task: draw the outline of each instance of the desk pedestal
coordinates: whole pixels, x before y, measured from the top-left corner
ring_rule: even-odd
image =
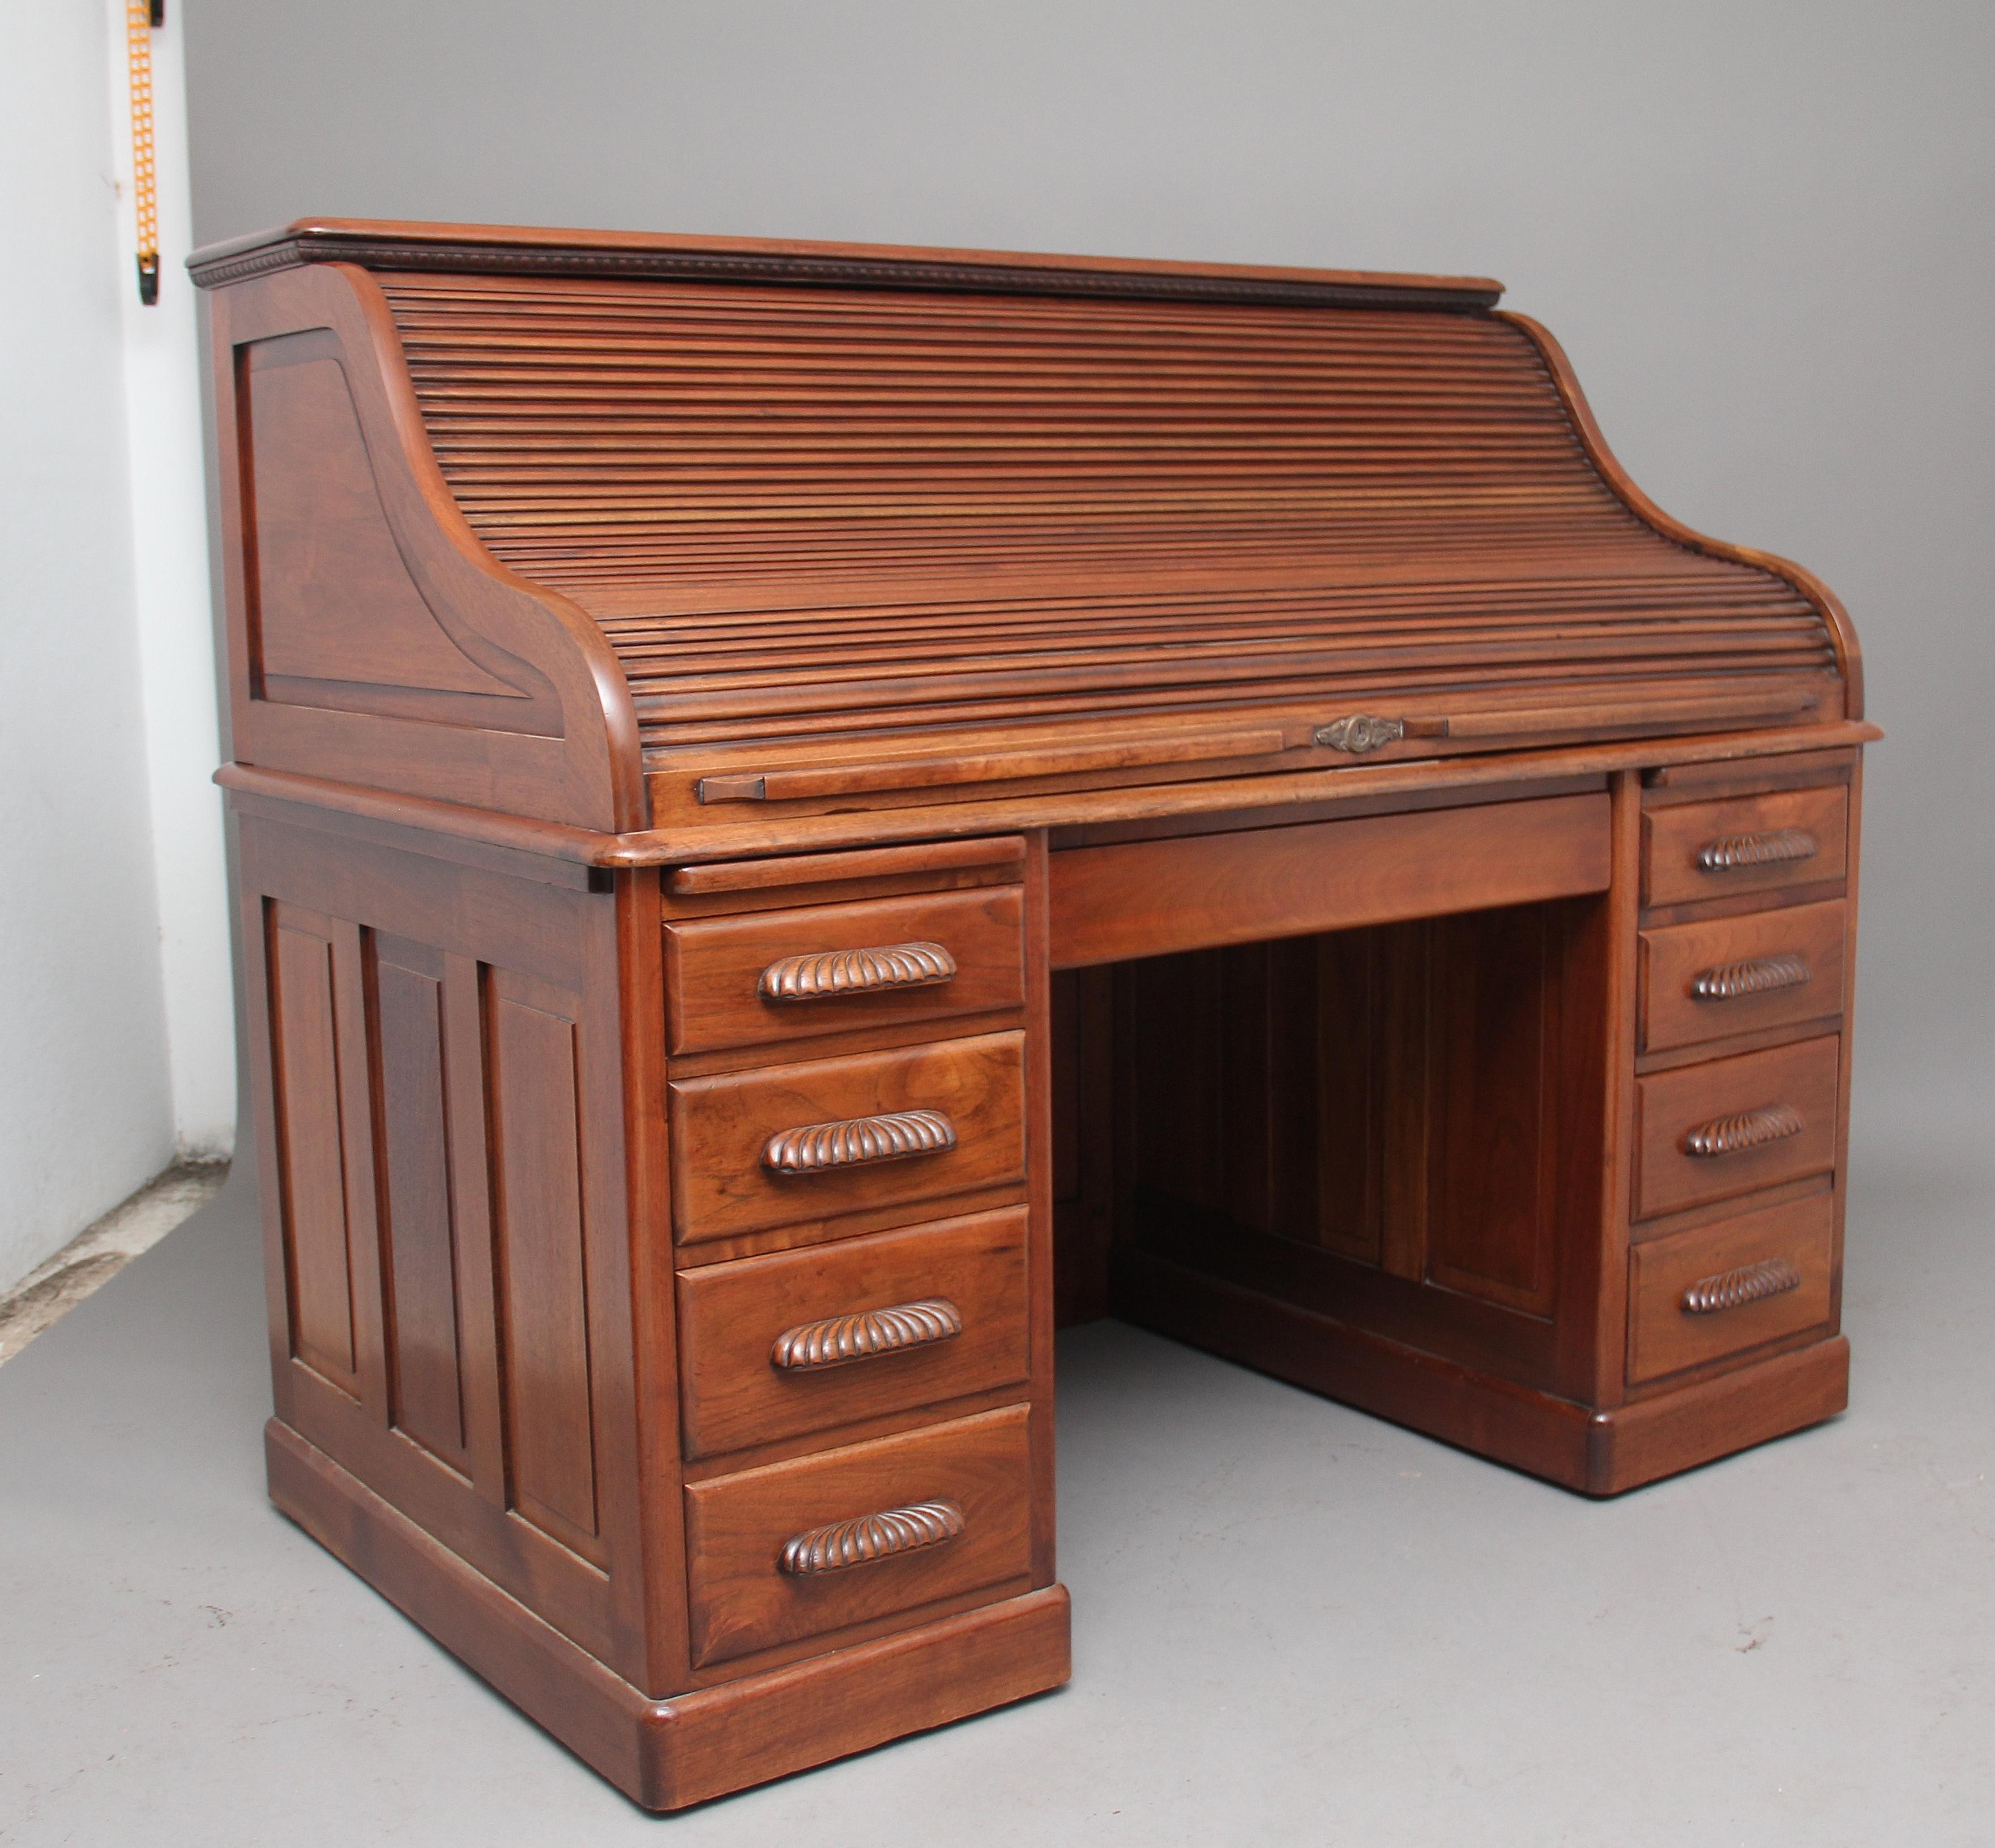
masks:
[[[673,1809],[1056,1685],[1067,1675],[1067,1601],[1054,1569],[1052,1354],[1055,1324],[1114,1312],[1588,1493],[1612,1493],[1826,1417],[1844,1403],[1848,1352],[1838,1332],[1856,761],[1849,751],[1551,779],[1397,798],[606,874],[516,847],[258,797],[237,797],[276,1400],[268,1454],[278,1505],[640,1803]]]

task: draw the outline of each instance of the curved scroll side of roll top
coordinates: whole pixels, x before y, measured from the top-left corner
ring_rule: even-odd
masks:
[[[949,1118],[940,1111],[919,1109],[799,1126],[777,1133],[769,1139],[763,1153],[763,1165],[778,1173],[799,1174],[899,1160],[946,1151],[956,1147],[956,1133]]]
[[[803,1576],[843,1570],[944,1544],[962,1535],[967,1525],[963,1510],[951,1500],[939,1499],[880,1512],[806,1531],[787,1541],[778,1555],[778,1569],[786,1575]]]
[[[940,944],[926,941],[853,949],[806,953],[781,958],[763,970],[757,988],[763,999],[771,1003],[790,1003],[943,984],[955,978],[959,967],[949,951]]]

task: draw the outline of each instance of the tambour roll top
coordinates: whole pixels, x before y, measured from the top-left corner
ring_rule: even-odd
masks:
[[[377,290],[376,358],[420,420],[402,438],[426,444],[475,550],[595,621],[628,686],[628,706],[658,821],[695,825],[734,803],[884,806],[1007,787],[1143,782],[1583,739],[1829,721],[1854,714],[1853,650],[1834,599],[1801,571],[1688,533],[1650,509],[1607,456],[1555,346],[1532,324],[1493,311],[1497,286],[1478,281],[1223,269],[318,221],[202,254],[195,273],[211,284],[332,261],[355,291]]]

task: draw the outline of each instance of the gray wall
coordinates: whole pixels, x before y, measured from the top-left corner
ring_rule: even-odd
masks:
[[[1859,1109],[1874,1123],[1918,1099],[1962,1100],[1988,1082],[1995,987],[1973,919],[1995,916],[1995,805],[1980,729],[1995,682],[1985,604],[1994,579],[1995,11],[1983,1],[1678,0],[1670,6],[1548,0],[880,0],[870,5],[675,0],[186,0],[197,242],[317,213],[725,232],[1495,274],[1565,342],[1616,451],[1652,495],[1695,526],[1802,560],[1844,595],[1866,643],[1873,715],[1893,732],[1870,760]]]

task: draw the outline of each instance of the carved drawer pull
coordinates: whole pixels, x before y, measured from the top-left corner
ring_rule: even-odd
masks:
[[[1716,1119],[1688,1130],[1682,1141],[1683,1153],[1694,1157],[1713,1157],[1741,1152],[1800,1134],[1805,1126],[1799,1111],[1784,1105],[1774,1105]]]
[[[1689,984],[1689,995],[1699,1000],[1727,1000],[1803,986],[1812,980],[1812,971],[1805,958],[1797,953],[1782,953],[1775,955],[1721,965],[1698,972]]]
[[[1803,828],[1785,828],[1775,831],[1723,836],[1705,844],[1697,852],[1695,861],[1701,871],[1721,872],[1804,861],[1815,857],[1820,849],[1816,835]]]
[[[1697,1281],[1686,1289],[1681,1305],[1684,1313],[1692,1315],[1713,1314],[1798,1289],[1802,1281],[1798,1272],[1785,1260],[1774,1259],[1758,1262]]]
[[[964,1325],[960,1310],[948,1299],[936,1298],[810,1322],[787,1330],[778,1337],[771,1352],[771,1364],[779,1370],[801,1371],[829,1368],[871,1357],[920,1348],[953,1339],[962,1334]]]
[[[774,1003],[794,1003],[942,984],[955,978],[959,967],[947,948],[929,941],[898,945],[802,954],[780,959],[764,969],[758,991],[764,1000]]]
[[[938,1499],[812,1529],[794,1536],[782,1546],[778,1561],[779,1570],[788,1575],[810,1575],[841,1570],[946,1543],[963,1534],[967,1522],[963,1508],[952,1500]]]
[[[781,1174],[805,1174],[901,1159],[953,1149],[958,1139],[949,1117],[937,1110],[919,1109],[798,1126],[771,1136],[761,1157],[764,1167]]]

